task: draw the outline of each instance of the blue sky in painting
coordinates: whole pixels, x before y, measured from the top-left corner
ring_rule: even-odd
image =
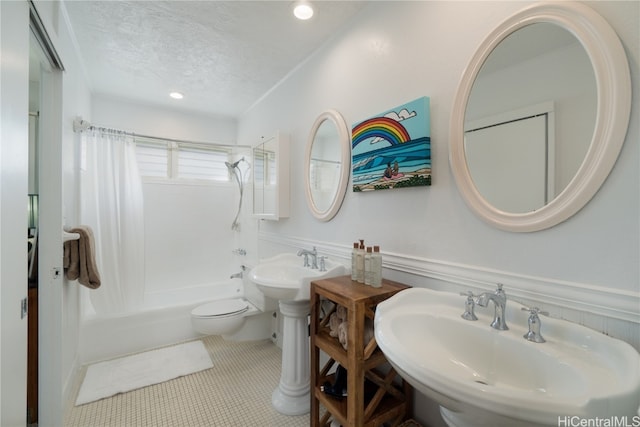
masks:
[[[406,129],[412,138],[425,137],[430,137],[430,122],[429,97],[422,97],[409,102],[398,107],[384,112],[372,117],[380,117],[384,116],[392,118],[399,121]],[[352,154],[357,155],[376,149],[382,148],[389,145],[383,141],[375,142],[376,147],[371,147],[370,141],[367,143],[362,143],[354,148]],[[366,118],[355,124],[354,126],[369,118]]]

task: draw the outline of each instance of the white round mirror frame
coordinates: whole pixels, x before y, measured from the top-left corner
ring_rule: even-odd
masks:
[[[455,97],[450,121],[450,164],[459,190],[471,210],[483,220],[500,229],[517,232],[532,232],[552,227],[569,218],[586,205],[602,185],[616,162],[626,135],[631,110],[631,84],[629,67],[624,49],[617,35],[604,18],[588,7],[577,3],[555,2],[533,5],[513,15],[496,27],[482,43],[472,58],[464,72]],[[597,84],[597,114],[593,137],[583,163],[565,189],[552,201],[538,210],[525,213],[509,213],[497,209],[486,201],[475,187],[468,168],[464,148],[464,122],[466,106],[475,80],[484,62],[498,44],[513,32],[525,26],[540,22],[556,24],[571,32],[582,44],[591,60]]]
[[[305,190],[307,203],[310,210],[314,217],[321,221],[329,221],[336,215],[340,208],[345,196],[348,185],[349,177],[351,166],[351,144],[349,130],[345,121],[341,114],[335,110],[329,109],[318,116],[313,125],[310,132],[305,155]],[[325,120],[329,120],[333,122],[337,130],[339,138],[341,157],[341,168],[337,191],[328,209],[320,211],[314,202],[311,190],[310,174],[311,160],[311,154],[315,137],[318,130]]]

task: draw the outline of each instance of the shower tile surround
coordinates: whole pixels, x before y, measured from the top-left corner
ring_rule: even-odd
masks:
[[[213,368],[169,381],[79,406],[71,407],[66,414],[64,427],[109,426],[116,427],[151,426],[155,427],[238,426],[280,426],[287,427],[308,426],[309,414],[293,417],[280,414],[271,406],[271,392],[278,383],[280,374],[281,350],[270,341],[258,341],[238,343],[225,341],[220,336],[210,336],[202,339],[213,360]],[[75,386],[74,399],[86,371],[84,367]]]

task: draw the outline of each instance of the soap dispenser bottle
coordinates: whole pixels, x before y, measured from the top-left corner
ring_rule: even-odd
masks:
[[[365,251],[364,240],[360,240],[360,244],[358,250],[356,258],[356,271],[357,269],[356,281],[360,283],[364,283],[364,263]]]
[[[364,281],[365,285],[371,285],[372,283],[372,266],[371,262],[372,256],[372,246],[367,246],[364,261]]]
[[[359,243],[355,242],[353,245],[352,253],[351,258],[351,280],[353,281],[357,280],[357,256],[359,248]]]
[[[371,255],[370,263],[371,277],[371,286],[376,287],[382,287],[382,258],[379,246],[373,246],[373,252]]]

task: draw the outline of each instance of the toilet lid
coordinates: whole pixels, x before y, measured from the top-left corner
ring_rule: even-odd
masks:
[[[240,299],[230,299],[226,300],[218,300],[196,307],[192,312],[192,316],[203,317],[216,317],[237,314],[247,311],[249,307],[247,301]]]

